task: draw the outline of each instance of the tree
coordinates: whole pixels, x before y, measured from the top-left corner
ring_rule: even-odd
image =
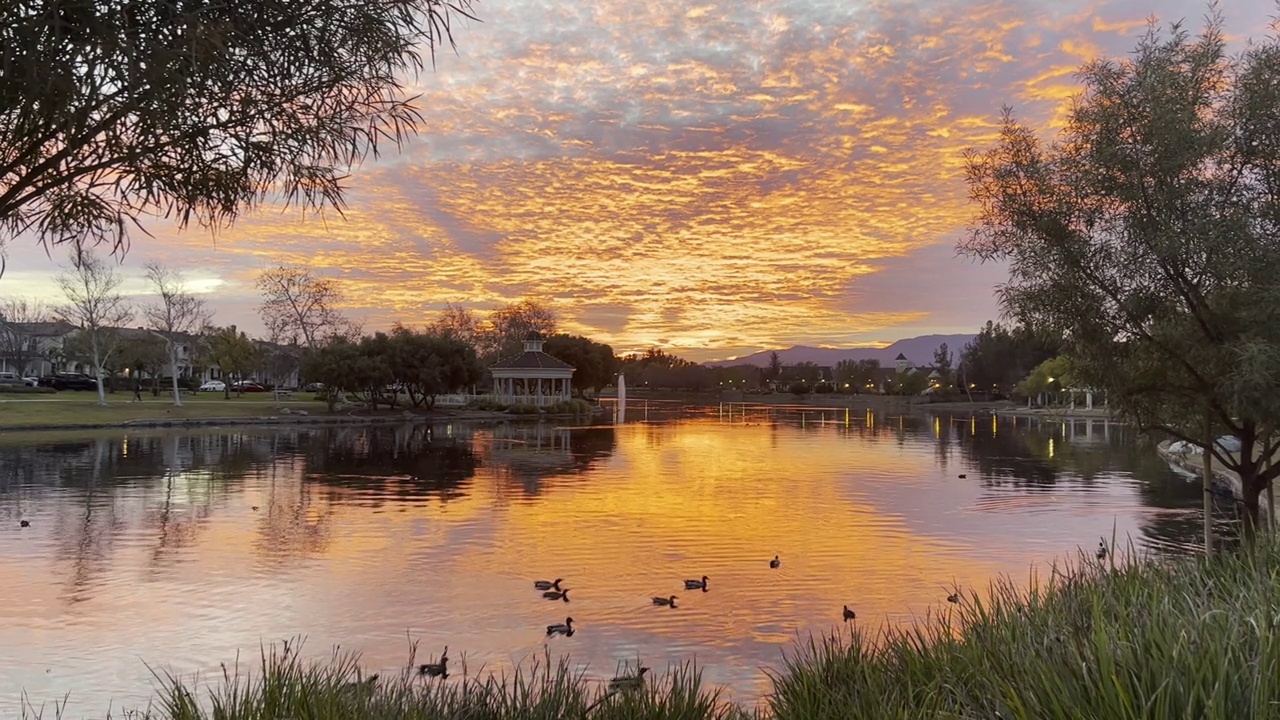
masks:
[[[1248,531],[1256,521],[1260,495],[1280,472],[1280,463],[1271,464],[1280,438],[1275,431],[1280,417],[1280,151],[1280,41],[1274,36],[1247,45],[1238,57],[1227,57],[1220,16],[1215,12],[1197,38],[1176,24],[1166,32],[1152,27],[1130,59],[1100,59],[1083,67],[1084,94],[1073,104],[1061,140],[1047,145],[1006,110],[997,147],[967,155],[968,185],[981,211],[962,251],[979,258],[1008,260],[1011,276],[999,293],[1006,310],[1019,319],[1062,334],[1067,339],[1075,381],[1106,392],[1110,408],[1144,428],[1160,430],[1198,445],[1241,478]],[[1223,452],[1212,439],[1221,430],[1239,438],[1240,454]]]
[[[557,320],[554,312],[550,306],[534,300],[523,300],[500,307],[491,312],[487,319],[488,327],[484,344],[488,357],[485,359],[507,357],[520,354],[527,335],[531,332],[539,332],[545,337],[552,335],[555,331]]]
[[[135,381],[140,382],[143,375],[151,378],[153,387],[158,387],[158,377],[160,372],[168,362],[169,356],[166,340],[146,330],[128,329],[115,331],[119,338],[118,349],[103,365],[109,377],[117,376],[121,371],[128,370]]]
[[[948,344],[944,342],[934,351],[934,367],[940,375],[939,381],[941,389],[949,389],[952,384],[952,369],[953,357],[948,347]]]
[[[768,364],[768,379],[774,382],[778,382],[781,378],[783,370],[783,363],[779,355],[776,351],[771,351]]]
[[[983,392],[993,392],[1006,395],[1012,392],[1016,384],[1041,363],[1060,354],[1063,344],[1062,338],[1044,330],[1033,330],[1024,325],[1018,325],[1011,328],[989,321],[962,350],[960,363],[964,371],[964,382]]]
[[[906,372],[898,373],[891,387],[891,393],[896,395],[913,396],[922,394],[928,387],[929,383],[928,375],[918,370],[912,370]]]
[[[402,327],[396,327],[392,333],[393,364],[399,381],[403,383],[414,407],[420,407],[425,403],[428,408],[434,407],[436,397],[474,384],[480,380],[481,371],[474,349],[460,338],[449,335],[439,335],[432,333],[417,333]]]
[[[232,385],[243,380],[246,375],[251,372],[256,361],[256,347],[244,332],[233,325],[221,328],[211,328],[206,331],[210,359],[221,368],[224,385],[224,398],[229,399]],[[242,395],[242,391],[237,392]]]
[[[315,276],[307,269],[296,267],[279,266],[262,272],[256,280],[256,285],[263,297],[259,312],[273,341],[294,344],[302,343],[309,348],[315,348],[335,335],[343,335],[351,339],[358,335],[337,308],[344,298],[332,280]]]
[[[587,389],[597,393],[612,382],[617,373],[618,363],[611,346],[595,342],[585,337],[558,334],[547,338],[543,349],[549,354],[567,363],[575,368],[571,382],[572,387],[579,397],[585,398]]]
[[[289,346],[263,341],[256,341],[255,346],[256,370],[260,373],[260,377],[265,378],[270,385],[277,388],[281,386],[299,370],[302,353],[301,349],[296,346]]]
[[[861,393],[870,388],[867,386],[875,386],[879,380],[880,362],[875,359],[854,360],[848,359],[838,362],[834,370],[838,387],[848,386],[848,388],[856,393]]]
[[[305,349],[302,359],[301,368],[304,378],[309,382],[320,383],[329,412],[334,412],[337,404],[345,395],[346,391],[355,387],[354,383],[359,373],[360,351],[357,344],[340,338],[320,348]]]
[[[197,297],[188,290],[181,273],[153,262],[146,265],[146,276],[158,298],[158,302],[143,307],[143,313],[150,328],[163,338],[171,379],[174,406],[182,406],[178,365],[185,347],[189,356],[192,352],[192,337],[209,323],[209,313],[203,300]]]
[[[56,310],[60,318],[78,328],[88,348],[88,357],[95,373],[99,405],[106,405],[103,381],[103,368],[117,348],[117,336],[114,329],[128,324],[133,318],[133,312],[126,298],[118,291],[123,279],[112,266],[91,252],[72,254],[71,268],[64,268],[54,279],[68,302]]]
[[[44,304],[37,300],[15,297],[0,299],[0,360],[7,361],[19,375],[26,375],[33,362],[40,358],[40,349],[35,338],[30,331],[32,325],[49,321],[50,315]]]
[[[483,342],[481,326],[471,311],[459,305],[448,303],[434,322],[431,323],[427,330],[430,335],[455,338],[480,351],[479,344]]]
[[[102,0],[95,2],[0,2],[0,245],[28,231],[47,245],[72,242],[78,251],[101,241],[123,251],[130,227],[152,214],[216,228],[274,195],[308,210],[342,209],[345,171],[389,145],[397,147],[414,133],[420,115],[402,96],[402,83],[422,69],[421,47],[433,54],[440,43],[451,43],[450,22],[457,16],[470,17],[470,0],[421,0],[209,3]]]

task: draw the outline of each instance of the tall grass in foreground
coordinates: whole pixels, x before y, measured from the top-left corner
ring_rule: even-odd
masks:
[[[357,657],[337,654],[327,662],[305,662],[291,649],[266,651],[253,675],[229,670],[207,698],[178,678],[162,675],[159,696],[150,710],[130,716],[158,720],[363,720],[556,718],[734,720],[759,714],[779,720],[838,718],[993,718],[1038,720],[1053,718],[1199,718],[1230,720],[1280,718],[1280,544],[1261,538],[1257,547],[1208,559],[1148,560],[1117,564],[1085,557],[1025,589],[1008,580],[995,581],[986,598],[971,596],[910,628],[876,632],[855,628],[842,635],[809,640],[790,653],[773,677],[774,690],[758,710],[732,706],[701,684],[699,672],[691,665],[675,667],[637,692],[614,694],[572,670],[567,662],[543,661],[505,675],[439,681],[418,679],[409,672],[371,684],[356,683]]]

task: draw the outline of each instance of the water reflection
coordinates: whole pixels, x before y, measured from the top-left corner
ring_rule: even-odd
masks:
[[[747,411],[726,418],[713,409],[679,422],[586,428],[527,423],[230,432],[106,434],[83,440],[42,440],[0,445],[0,606],[7,609],[0,647],[19,649],[0,658],[0,716],[14,715],[18,687],[43,700],[71,691],[76,713],[146,702],[152,681],[140,658],[180,672],[208,671],[265,641],[308,634],[312,652],[323,655],[333,643],[362,651],[373,667],[392,668],[405,658],[406,636],[467,651],[458,667],[502,669],[549,646],[590,664],[589,674],[608,677],[619,660],[641,656],[658,667],[696,655],[711,680],[747,700],[766,689],[760,665],[772,665],[795,636],[839,625],[843,604],[856,608],[860,623],[906,622],[942,601],[951,582],[980,589],[996,573],[1026,577],[1026,569],[1115,532],[1165,552],[1194,544],[1198,531],[1199,488],[1179,479],[1122,427],[1074,428],[973,416]],[[530,583],[541,578],[566,577],[577,630],[572,638],[545,639],[545,625],[563,620],[564,603],[544,601]],[[682,592],[683,579],[710,575],[710,592]],[[681,595],[678,610],[653,608],[651,596]],[[775,553],[784,560],[777,571],[767,567]]]

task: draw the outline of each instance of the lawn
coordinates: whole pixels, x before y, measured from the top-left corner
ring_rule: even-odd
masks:
[[[171,396],[144,394],[143,402],[131,402],[132,393],[122,392],[107,395],[108,406],[98,406],[95,392],[64,391],[53,395],[0,395],[0,429],[74,425],[111,424],[137,420],[158,420],[217,418],[241,418],[277,415],[282,407],[305,411],[314,415],[325,414],[325,404],[314,400],[310,394],[297,395],[277,406],[270,394],[252,394],[226,399],[218,392],[183,398],[183,407],[174,407]]]

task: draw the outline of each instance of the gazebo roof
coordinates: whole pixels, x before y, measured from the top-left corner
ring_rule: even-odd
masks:
[[[574,370],[575,368],[567,363],[544,352],[526,351],[520,355],[502,359],[490,365],[490,369],[543,369]]]

